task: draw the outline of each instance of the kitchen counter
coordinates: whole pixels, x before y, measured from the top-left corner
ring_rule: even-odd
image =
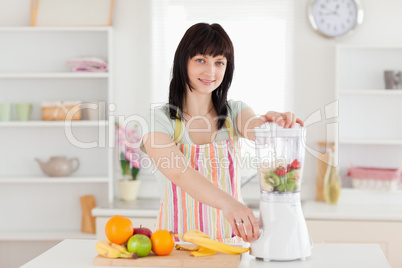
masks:
[[[386,191],[364,190],[348,189],[342,189],[341,195],[338,203],[333,205],[311,200],[303,201],[302,206],[304,215],[307,220],[328,220],[373,221],[402,221],[402,191],[396,191],[392,192]]]
[[[338,268],[338,267],[347,268],[365,267],[366,268],[390,268],[390,266],[381,250],[379,246],[374,244],[315,244],[312,250],[312,255],[304,261],[278,262],[264,262],[256,259],[247,253],[242,254],[239,268],[277,267],[286,268],[311,268],[315,267]],[[67,239],[20,267],[23,268],[72,268],[85,268],[94,267],[92,264],[94,258],[97,254],[95,250],[95,246],[96,240],[79,240]]]
[[[341,196],[337,205],[330,205],[323,202],[319,202],[312,200],[308,200],[302,201],[303,212],[306,220],[312,219],[329,220],[344,220],[395,221],[402,221],[402,191],[391,192],[379,191],[358,190],[354,189],[342,189]],[[92,214],[96,217],[101,216],[106,217],[110,217],[114,215],[120,215],[128,217],[157,217],[160,205],[160,199],[152,198],[143,198],[130,202],[116,201],[112,204],[98,207],[92,210]],[[245,202],[253,211],[257,218],[259,214],[259,199],[246,199]]]

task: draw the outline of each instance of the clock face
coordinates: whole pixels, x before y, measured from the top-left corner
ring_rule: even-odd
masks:
[[[354,0],[316,0],[313,5],[311,17],[314,21],[312,21],[313,26],[320,32],[326,36],[331,37],[341,36],[345,34],[355,27],[358,22],[358,6]]]

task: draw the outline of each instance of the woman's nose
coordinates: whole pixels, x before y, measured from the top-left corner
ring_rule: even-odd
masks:
[[[213,76],[215,73],[215,65],[213,64],[207,64],[205,69],[204,72],[206,75]]]

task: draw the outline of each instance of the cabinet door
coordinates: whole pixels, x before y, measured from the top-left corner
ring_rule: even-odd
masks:
[[[315,243],[338,243],[379,244],[392,267],[402,267],[402,257],[401,253],[402,243],[402,222],[371,222],[349,221],[336,221],[314,220],[307,220],[307,225],[310,235]]]

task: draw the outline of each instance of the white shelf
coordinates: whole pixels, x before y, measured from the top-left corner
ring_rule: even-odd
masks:
[[[98,121],[94,120],[93,121],[89,120],[65,121],[47,121],[40,120],[36,121],[14,121],[0,122],[0,128],[3,127],[64,127],[70,124],[70,121],[73,127],[91,127],[106,126],[108,125],[108,121],[102,120]]]
[[[362,90],[341,90],[340,89],[339,94],[346,95],[370,95],[389,96],[402,96],[402,90],[398,90],[382,89],[370,90],[372,89],[364,89]]]
[[[8,232],[4,231],[0,231],[0,241],[55,241],[67,239],[96,239],[96,235],[94,234],[83,233],[79,231],[52,231],[46,232],[42,231],[38,231],[10,231]]]
[[[33,73],[27,72],[20,72],[16,73],[0,73],[0,78],[3,79],[29,79],[33,78],[50,79],[75,79],[79,78],[84,79],[90,79],[109,78],[109,73],[105,72],[98,72],[100,73],[92,72],[31,72]]]
[[[23,176],[25,177],[17,176],[6,176],[8,177],[2,176],[4,177],[0,177],[0,184],[5,183],[24,183],[22,184],[31,183],[43,183],[47,184],[60,183],[108,183],[109,179],[108,177],[104,176],[96,176],[74,177],[43,177],[39,176],[35,177],[31,176]]]
[[[379,139],[340,139],[340,144],[351,145],[402,145],[402,139],[391,139],[387,140]]]
[[[52,27],[38,26],[11,26],[9,27],[0,27],[0,32],[42,32],[40,31],[47,32],[51,32],[55,31],[57,32],[61,32],[65,31],[66,32],[70,31],[79,32],[90,32],[103,31],[107,31],[111,29],[113,27],[68,27],[56,26]]]

